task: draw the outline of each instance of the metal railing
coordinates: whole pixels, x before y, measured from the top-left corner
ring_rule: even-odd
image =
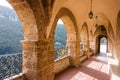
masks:
[[[0,80],[5,80],[3,79],[8,78],[18,74],[22,72],[22,53],[16,53],[14,54],[0,55]]]
[[[0,55],[0,80],[4,80],[5,79],[13,76],[18,74],[22,72],[22,53],[16,53],[12,54]],[[55,59],[54,57],[55,61],[57,59],[59,59],[67,55],[67,51],[66,47],[62,47],[58,48],[55,48],[55,54],[54,52]]]
[[[66,47],[58,47],[60,48],[55,48],[54,55],[54,60],[59,59],[67,55],[67,51]]]

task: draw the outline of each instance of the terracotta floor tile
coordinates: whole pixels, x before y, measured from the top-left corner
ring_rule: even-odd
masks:
[[[107,58],[105,54],[103,53],[101,53],[101,54],[93,56],[81,64],[81,66],[77,68],[75,67],[70,67],[64,71],[60,73],[55,76],[55,80],[110,80],[108,67],[107,62]]]

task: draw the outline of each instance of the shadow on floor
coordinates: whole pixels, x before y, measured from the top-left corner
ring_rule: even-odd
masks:
[[[94,55],[96,56],[93,56],[81,64],[81,66],[77,68],[73,67],[69,67],[69,68],[60,73],[55,76],[55,80],[110,80],[108,67],[107,64],[107,59],[104,54],[99,54],[98,56]]]

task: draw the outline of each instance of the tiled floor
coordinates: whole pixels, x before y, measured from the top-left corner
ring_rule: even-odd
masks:
[[[62,72],[55,76],[55,80],[110,80],[108,67],[107,63],[107,59],[106,54],[102,53],[96,56],[93,56],[81,64],[81,66],[77,68],[73,67],[71,67]]]

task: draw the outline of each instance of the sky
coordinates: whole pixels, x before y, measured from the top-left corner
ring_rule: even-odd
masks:
[[[0,5],[3,6],[10,8],[12,8],[12,6],[6,1],[8,0],[0,0]]]
[[[62,20],[60,18],[58,21],[58,24],[63,24]]]

